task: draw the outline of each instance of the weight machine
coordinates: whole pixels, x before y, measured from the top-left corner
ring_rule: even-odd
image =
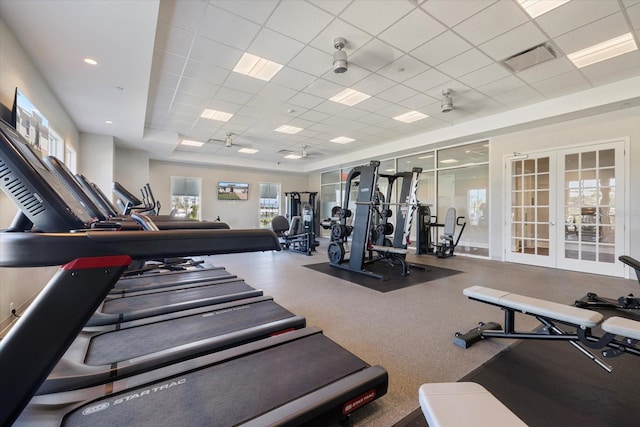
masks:
[[[382,280],[385,277],[366,270],[364,265],[378,261],[384,261],[392,265],[400,264],[402,268],[402,275],[409,275],[409,265],[405,260],[414,213],[418,205],[416,197],[417,187],[421,168],[414,168],[412,172],[404,172],[393,175],[379,175],[379,161],[371,161],[369,165],[361,166],[352,169],[347,177],[344,204],[348,208],[351,189],[357,185],[358,189],[353,226],[347,225],[347,220],[353,213],[347,208],[342,208],[339,212],[340,221],[331,228],[331,242],[328,249],[330,264],[335,267],[359,273]],[[398,180],[402,181],[400,200],[405,203],[390,203],[394,185]],[[386,178],[388,182],[386,197],[378,191],[378,177]],[[345,245],[351,235],[350,256],[347,264],[343,262],[346,252]],[[393,212],[389,207],[397,205],[396,222],[395,227],[389,221]],[[359,183],[354,182],[359,177]]]
[[[278,237],[283,248],[308,255],[312,255],[319,243],[316,239],[316,200],[317,192],[284,192],[287,199],[287,217],[281,216],[277,216],[272,219],[272,228]],[[307,201],[302,200],[302,194],[308,195]]]
[[[416,255],[424,254],[435,255],[440,258],[453,256],[456,247],[466,226],[466,221],[464,221],[465,216],[456,216],[456,212],[455,208],[451,207],[447,210],[444,223],[438,223],[437,216],[432,216],[431,211],[429,206],[423,205],[418,210],[418,231],[416,234]],[[461,227],[456,239],[456,226]],[[440,228],[442,228],[442,234],[437,233]],[[439,237],[434,240],[434,234]]]

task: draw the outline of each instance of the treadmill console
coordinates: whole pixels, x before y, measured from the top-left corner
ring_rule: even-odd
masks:
[[[0,120],[0,187],[14,202],[38,230],[45,232],[68,232],[69,230],[90,228],[95,219],[90,217],[85,209],[59,180],[46,167],[25,139],[14,129],[4,121]]]

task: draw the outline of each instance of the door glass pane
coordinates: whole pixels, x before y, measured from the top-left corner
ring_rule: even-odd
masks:
[[[570,154],[565,156],[565,170],[568,171],[575,170],[579,169],[579,154]]]
[[[613,149],[609,149],[607,150],[603,150],[599,151],[599,167],[610,167],[615,166],[615,150]]]

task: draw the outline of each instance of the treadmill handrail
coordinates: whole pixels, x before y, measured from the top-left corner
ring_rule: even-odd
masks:
[[[159,257],[174,257],[236,253],[255,251],[281,250],[278,238],[271,229],[199,229],[197,230],[162,230],[153,232],[137,231],[82,231],[75,233],[0,233],[0,267],[33,267],[62,265],[76,258],[118,255],[127,255],[134,259],[147,259]]]

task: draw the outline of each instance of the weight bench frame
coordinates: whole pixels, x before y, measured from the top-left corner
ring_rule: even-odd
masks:
[[[640,309],[640,298],[636,297],[632,294],[628,294],[627,296],[621,296],[616,299],[599,296],[595,293],[590,292],[580,299],[575,301],[575,305],[578,307],[596,307],[603,308],[626,309]],[[640,261],[637,260],[629,256],[624,255],[617,258],[622,262],[635,271],[639,284],[640,282]]]
[[[618,356],[624,353],[640,356],[640,348],[636,346],[640,337],[640,322],[615,316],[603,321],[604,316],[598,312],[520,295],[480,286],[474,286],[466,289],[462,292],[471,299],[499,307],[504,311],[504,329],[497,322],[483,323],[466,333],[456,332],[453,343],[465,349],[484,338],[533,339],[567,341],[583,354],[610,373],[613,368],[593,354],[589,349],[601,350],[602,355],[607,358]],[[517,312],[533,316],[543,324],[543,328],[533,331],[522,332],[516,330],[515,321]],[[605,333],[600,337],[592,334],[592,327],[601,326]],[[558,324],[575,328],[575,332],[568,332]],[[623,339],[616,339],[619,335]]]

